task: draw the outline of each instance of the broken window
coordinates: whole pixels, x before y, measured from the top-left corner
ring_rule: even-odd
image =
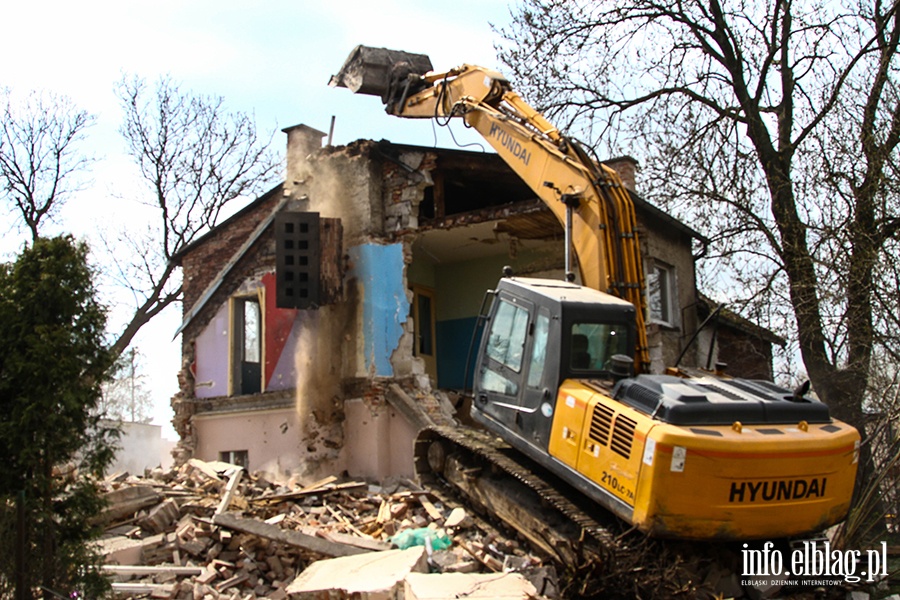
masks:
[[[219,461],[243,467],[245,469],[249,469],[249,463],[248,450],[229,450],[219,452]]]
[[[675,273],[674,267],[665,264],[659,261],[652,261],[647,271],[647,296],[650,321],[676,327],[674,295]]]
[[[248,394],[259,393],[262,389],[262,314],[259,298],[254,296],[233,299],[233,321],[232,394]]]

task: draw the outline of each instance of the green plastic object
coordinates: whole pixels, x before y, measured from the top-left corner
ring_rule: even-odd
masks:
[[[388,540],[402,550],[415,546],[422,546],[429,547],[433,550],[443,550],[449,548],[452,544],[451,539],[446,535],[429,528],[420,528],[416,529],[409,529],[399,532]]]

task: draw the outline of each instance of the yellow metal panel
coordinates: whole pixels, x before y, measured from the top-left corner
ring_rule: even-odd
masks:
[[[571,467],[576,469],[582,432],[588,406],[594,393],[582,385],[567,380],[559,387],[548,449],[549,454]]]
[[[634,517],[636,525],[653,534],[692,538],[759,539],[795,535],[824,528],[842,519],[848,509],[856,472],[855,461],[859,437],[855,429],[839,423],[840,431],[829,431],[822,425],[811,425],[805,430],[795,426],[778,425],[741,428],[740,432],[730,427],[698,427],[694,429],[720,434],[695,433],[688,429],[664,425],[656,426],[650,435],[655,449],[652,465],[644,464]],[[763,434],[760,430],[779,429],[779,434]]]
[[[645,416],[601,394],[596,394],[588,408],[582,435],[582,443],[578,459],[577,470],[601,487],[631,506],[635,505],[646,433],[654,423]]]

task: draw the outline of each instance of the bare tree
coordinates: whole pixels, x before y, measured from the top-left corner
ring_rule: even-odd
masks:
[[[138,167],[148,193],[145,202],[156,210],[157,220],[142,234],[127,236],[132,247],[131,262],[119,261],[118,268],[136,298],[137,310],[113,345],[113,350],[119,355],[126,349],[140,328],[161,311],[181,297],[181,286],[173,259],[185,247],[216,224],[224,208],[235,199],[252,197],[276,174],[279,164],[268,149],[269,139],[261,138],[250,116],[237,112],[227,112],[222,98],[201,96],[182,91],[170,78],[161,78],[151,90],[143,79],[126,77],[119,84],[117,90],[125,116],[121,131],[127,143],[128,151]]]
[[[895,172],[900,138],[900,97],[897,86],[899,35],[897,4],[873,0],[825,3],[812,1],[636,0],[628,2],[573,0],[524,0],[505,30],[501,55],[534,103],[609,150],[627,150],[643,159],[647,194],[715,238],[713,276],[731,285],[733,307],[738,300],[770,317],[791,319],[804,365],[817,392],[837,416],[861,427],[864,395],[876,345],[884,355],[897,356],[897,250],[900,219]]]
[[[0,188],[12,211],[20,213],[22,222],[30,232],[33,242],[38,239],[42,222],[52,218],[70,194],[80,189],[79,175],[85,172],[93,160],[78,150],[79,143],[83,140],[85,131],[94,123],[95,117],[76,107],[70,99],[52,94],[32,92],[20,101],[16,101],[9,89],[0,89]]]
[[[150,413],[153,404],[150,392],[146,386],[146,376],[140,367],[144,356],[132,347],[121,354],[112,368],[110,379],[102,384],[102,395],[99,407],[101,416],[112,419],[137,423],[149,423],[152,417]]]

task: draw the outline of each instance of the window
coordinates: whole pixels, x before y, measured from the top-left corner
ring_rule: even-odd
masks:
[[[630,355],[628,344],[628,326],[620,324],[614,324],[583,322],[575,322],[571,330],[570,367],[574,370],[594,371],[609,370],[609,359],[616,354]]]
[[[519,384],[514,378],[522,370],[529,315],[526,309],[501,299],[496,312],[493,317],[487,340],[487,366],[482,369],[480,385],[484,390],[512,396],[518,394]]]
[[[258,296],[245,297],[233,299],[232,376],[232,394],[248,394],[259,393],[262,388],[262,313]]]
[[[675,282],[674,267],[655,261],[650,264],[647,273],[647,295],[650,321],[675,326],[674,307],[674,286]]]
[[[435,295],[433,289],[413,285],[414,298],[412,308],[415,338],[414,355],[423,361],[426,372],[433,382],[437,381],[436,343],[435,328]]]
[[[227,451],[221,451],[219,454],[219,461],[243,467],[245,469],[249,469],[249,463],[248,450],[231,450]]]
[[[502,300],[494,317],[490,332],[487,353],[489,357],[495,360],[517,372],[521,369],[528,322],[528,312],[523,308]]]
[[[533,345],[531,363],[529,370],[527,384],[529,388],[539,388],[541,384],[546,357],[550,319],[543,308],[536,320],[535,324]]]

